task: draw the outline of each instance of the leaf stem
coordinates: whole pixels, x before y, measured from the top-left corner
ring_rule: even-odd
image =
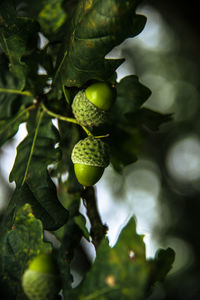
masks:
[[[32,94],[28,91],[22,91],[14,89],[10,89],[0,88],[0,93],[1,93],[16,94],[28,96],[32,96]]]
[[[57,78],[61,68],[64,62],[66,55],[67,57],[68,52],[66,51],[60,63],[60,65],[59,65],[54,78],[53,83],[55,82]]]
[[[48,114],[60,120],[73,123],[78,125],[81,126],[88,136],[93,136],[91,132],[84,126],[78,123],[76,119],[63,116],[55,113],[49,110],[44,104],[45,103],[41,103],[41,105],[44,111]]]
[[[95,190],[94,191],[94,187],[90,186],[92,187],[85,187],[87,188],[83,190],[81,196],[86,205],[87,210],[87,214],[91,224],[91,235],[95,248],[97,249],[101,241],[104,237],[107,232],[108,228],[107,226],[102,223],[98,210],[97,206]]]
[[[65,99],[68,104],[69,106],[70,104],[69,97],[66,92],[65,86],[63,84],[62,87],[63,91],[65,98]]]
[[[39,114],[39,118],[36,128],[32,144],[29,156],[28,161],[25,172],[24,177],[22,183],[22,187],[25,182],[27,177],[27,176],[31,161],[32,158],[35,145],[39,130],[40,125],[42,120],[43,114],[44,116],[44,111],[40,111]]]
[[[15,67],[14,66],[14,62],[13,64],[12,58],[10,54],[9,48],[5,37],[3,33],[1,33],[4,44],[7,52],[7,56],[8,55],[11,66]]]

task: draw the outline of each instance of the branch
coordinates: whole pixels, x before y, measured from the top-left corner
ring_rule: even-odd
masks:
[[[107,226],[102,223],[98,210],[96,200],[96,196],[95,192],[94,187],[90,186],[92,187],[85,187],[87,188],[83,190],[81,196],[85,204],[87,210],[87,214],[91,224],[91,235],[93,243],[96,249],[97,249],[101,241],[105,236],[107,232],[108,228]]]

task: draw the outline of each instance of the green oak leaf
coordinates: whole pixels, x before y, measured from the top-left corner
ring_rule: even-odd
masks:
[[[138,128],[131,126],[127,125],[119,124],[116,123],[116,126],[112,126],[110,129],[110,137],[109,135],[108,141],[110,148],[110,160],[112,165],[117,172],[121,172],[125,166],[126,166],[137,161],[137,156],[138,154],[141,150],[143,142],[143,137],[140,131]]]
[[[81,86],[87,81],[91,79],[104,80],[109,80],[117,68],[124,60],[105,59],[105,55],[127,38],[135,36],[141,32],[146,22],[146,18],[141,15],[136,15],[134,11],[139,1],[104,0],[96,1],[85,0],[81,0],[76,7],[71,28],[71,34],[67,42],[63,53],[59,59],[57,67],[57,71],[54,80],[55,82],[58,77],[65,86]]]
[[[29,111],[22,106],[20,111],[12,118],[4,120],[0,120],[0,146],[1,146],[8,140],[14,136],[17,132],[20,124],[28,120],[29,116]]]
[[[0,67],[1,71],[0,78],[0,145],[2,145],[9,139],[15,135],[17,131],[19,126],[22,122],[26,121],[29,115],[29,111],[31,108],[31,104],[33,104],[33,95],[28,91],[22,91],[17,89],[17,81],[15,77],[8,71],[7,60],[6,56],[0,53]]]
[[[43,241],[43,229],[42,224],[40,220],[36,219],[29,204],[25,204],[23,207],[18,208],[14,216],[14,222],[11,228],[7,227],[1,237],[0,248],[0,285],[2,285],[3,291],[1,288],[1,297],[6,296],[5,300],[6,299],[15,299],[16,295],[20,299],[24,299],[21,284],[21,278],[24,272],[27,267],[30,260],[40,253],[44,253],[48,252],[52,250],[52,245]]]
[[[120,122],[124,122],[126,118],[126,114],[133,113],[137,112],[145,101],[148,99],[151,94],[151,90],[139,82],[138,77],[134,75],[130,75],[130,76],[125,77],[116,85],[117,95],[116,101],[114,106],[113,109],[113,118],[117,119],[119,123]]]
[[[60,203],[57,196],[56,188],[46,168],[51,164],[58,162],[61,156],[59,149],[54,147],[59,140],[57,129],[53,125],[49,116],[45,115],[43,111],[38,110],[38,112],[31,115],[27,123],[28,136],[21,142],[17,148],[17,154],[13,168],[10,174],[10,182],[15,181],[17,188],[19,191],[19,196],[22,201],[30,201],[35,213],[43,222],[45,229],[51,229],[49,230],[57,229],[65,223],[68,217],[68,212]]]
[[[18,89],[22,90],[24,88],[26,80],[27,68],[26,64],[23,62],[22,58],[31,54],[35,48],[36,49],[37,45],[39,26],[35,20],[29,18],[23,17],[17,17],[15,9],[11,1],[2,1],[0,5],[0,46],[2,50],[7,56],[9,60],[10,67],[10,71],[15,75],[18,80]]]

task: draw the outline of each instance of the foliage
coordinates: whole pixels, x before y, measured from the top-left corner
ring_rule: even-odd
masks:
[[[118,171],[123,171],[124,166],[135,161],[143,140],[143,126],[155,130],[164,122],[169,120],[169,116],[163,116],[158,113],[142,108],[143,104],[151,94],[150,90],[141,83],[137,76],[133,75],[123,78],[120,82],[116,82],[116,69],[125,60],[104,59],[107,53],[127,38],[136,36],[144,28],[146,20],[144,16],[136,14],[135,10],[140,1],[136,0],[82,0],[38,1],[2,0],[0,6],[0,145],[4,144],[16,134],[21,123],[26,123],[27,137],[18,145],[15,162],[9,178],[11,182],[15,181],[16,187],[2,220],[1,228],[0,259],[0,286],[5,299],[26,299],[21,286],[21,277],[29,261],[40,252],[52,250],[53,246],[43,240],[43,230],[48,230],[59,243],[58,249],[54,249],[58,264],[62,283],[62,294],[64,299],[142,299],[150,293],[152,287],[156,281],[163,280],[170,269],[174,259],[174,252],[170,249],[160,251],[154,260],[147,260],[145,256],[145,247],[142,236],[137,235],[135,222],[132,218],[121,234],[118,243],[111,249],[105,235],[108,229],[102,223],[97,208],[94,187],[84,189],[76,180],[71,159],[72,148],[79,139],[87,135],[110,134],[107,140],[110,147],[110,158],[112,166]],[[71,104],[74,94],[97,80],[107,81],[116,88],[116,101],[106,125],[96,129],[87,128],[79,125],[72,115]],[[96,251],[96,260],[78,287],[72,289],[71,263],[83,237],[95,245]],[[84,201],[91,226],[91,232],[87,231],[85,216],[79,213],[80,201]],[[56,127],[52,119],[57,119],[58,126]],[[41,46],[45,36],[48,42]],[[67,179],[63,179],[65,173],[69,173]],[[41,67],[45,69],[44,75],[40,71]],[[58,185],[52,180],[57,177]]]

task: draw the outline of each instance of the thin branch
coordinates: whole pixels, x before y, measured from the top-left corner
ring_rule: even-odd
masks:
[[[22,91],[14,89],[10,89],[0,88],[0,93],[1,93],[16,94],[28,96],[32,96],[32,94],[28,91]]]
[[[41,103],[41,105],[44,111],[48,114],[54,117],[55,118],[56,118],[63,121],[73,123],[78,125],[81,126],[88,136],[93,136],[91,132],[84,126],[78,123],[76,119],[63,116],[55,113],[49,110],[44,104],[45,103]]]
[[[66,51],[61,61],[60,65],[59,65],[54,78],[53,82],[55,82],[57,78],[63,64],[66,56],[67,56],[68,52]]]
[[[70,122],[75,124],[79,124],[78,125],[80,124],[76,121],[76,119],[63,116],[62,116],[51,111],[43,104],[45,103],[41,103],[41,105],[44,111],[48,114],[54,117],[63,121]]]
[[[107,232],[108,228],[107,226],[103,224],[98,211],[95,192],[94,187],[90,186],[92,187],[86,187],[82,192],[81,196],[86,206],[88,218],[89,218],[91,225],[91,235],[93,243],[96,249],[97,249],[101,241],[105,236]]]

